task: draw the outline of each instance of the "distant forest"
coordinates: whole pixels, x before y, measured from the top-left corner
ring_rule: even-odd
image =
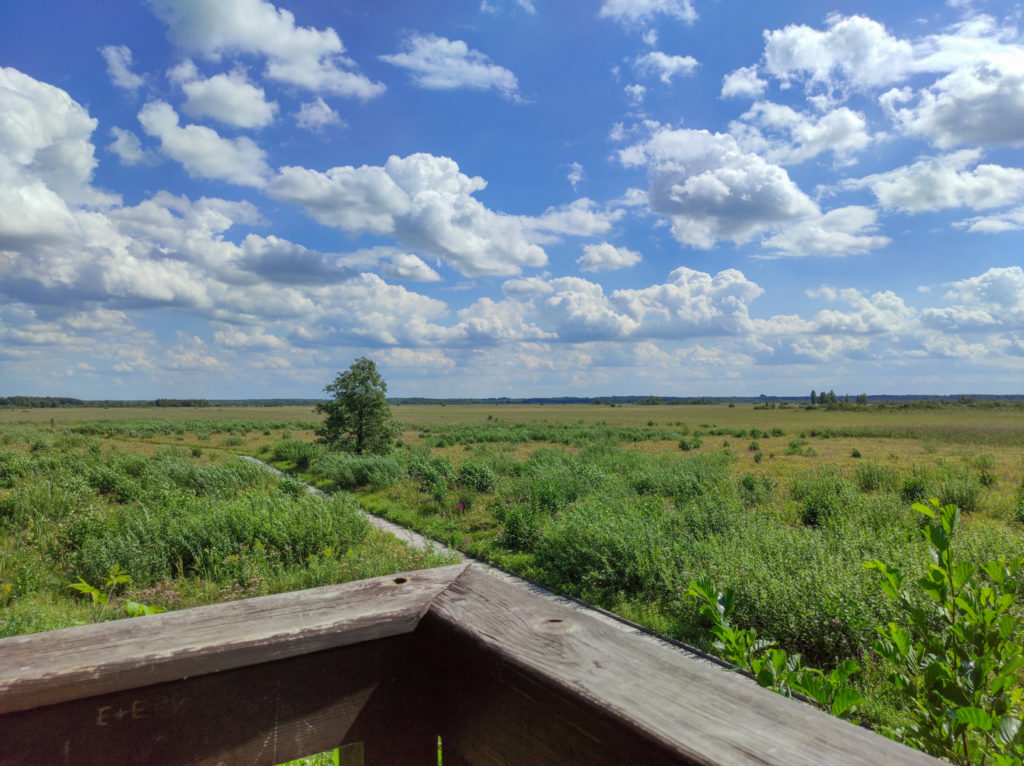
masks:
[[[601,397],[459,398],[394,397],[387,400],[394,406],[439,405],[462,405],[585,404],[613,406],[630,405],[652,405],[751,404],[769,407],[778,406],[811,405],[810,396],[713,397],[707,396],[693,397],[634,395]],[[243,407],[314,406],[324,400],[291,398],[269,399],[174,399],[164,398],[152,400],[86,400],[70,397],[32,396],[0,397],[0,408],[19,409],[50,408],[195,407]],[[841,407],[868,404],[935,406],[954,404],[973,406],[997,406],[1004,403],[1024,403],[1024,395],[955,394],[951,395],[860,395],[855,398],[845,394],[831,402],[819,401],[814,403],[828,407]]]

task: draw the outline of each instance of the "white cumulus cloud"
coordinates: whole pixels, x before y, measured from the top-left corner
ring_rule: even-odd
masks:
[[[191,60],[186,60],[169,71],[169,78],[181,87],[187,97],[183,110],[194,117],[210,117],[223,123],[243,128],[257,128],[266,126],[273,121],[279,108],[275,102],[267,101],[264,89],[252,84],[243,69],[235,69],[228,74],[221,73],[209,78],[203,77]]]
[[[694,74],[699,65],[697,60],[691,56],[668,55],[660,51],[651,51],[636,58],[634,64],[639,72],[657,75],[663,84],[669,85],[675,76],[688,76]]]
[[[321,97],[317,97],[314,101],[303,103],[295,116],[297,124],[302,128],[314,131],[319,131],[329,126],[334,125],[343,127],[347,124]]]
[[[108,72],[114,85],[120,88],[134,92],[144,84],[144,78],[131,71],[133,58],[131,50],[126,45],[107,45],[99,50],[107,64]]]
[[[212,128],[189,124],[181,128],[177,114],[167,102],[155,101],[145,105],[137,116],[146,134],[160,140],[162,151],[168,156],[181,163],[191,176],[228,181],[235,184],[260,187],[265,184],[270,174],[270,169],[266,162],[266,154],[255,142],[244,136],[232,139],[222,137]]]
[[[509,70],[491,62],[489,57],[479,51],[471,50],[463,40],[452,40],[434,35],[412,34],[403,41],[400,52],[378,57],[384,61],[407,70],[417,86],[434,90],[472,89],[477,90],[496,90],[507,98],[518,99],[518,82],[516,76]]]
[[[183,49],[217,61],[222,55],[254,54],[266,57],[265,75],[269,78],[318,92],[368,99],[382,94],[386,87],[353,70],[354,62],[344,55],[345,47],[335,30],[297,26],[294,14],[263,0],[218,0],[212,3],[205,0],[152,0],[151,5],[157,16],[168,26],[170,39]]]
[[[624,247],[616,247],[608,243],[585,245],[583,249],[584,255],[576,260],[582,271],[588,271],[611,270],[625,268],[635,265],[642,260],[640,253]]]
[[[673,235],[683,244],[706,249],[722,238],[742,243],[761,233],[818,213],[817,205],[792,181],[785,170],[756,154],[744,151],[733,136],[700,130],[661,128],[655,130],[648,140],[621,151],[620,159],[626,166],[647,166],[650,185],[648,199],[651,210],[671,220]]]

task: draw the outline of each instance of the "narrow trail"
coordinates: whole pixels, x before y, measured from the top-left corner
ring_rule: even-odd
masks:
[[[732,669],[727,663],[694,647],[675,640],[657,635],[645,627],[615,614],[577,599],[556,593],[544,587],[467,556],[461,552],[412,530],[370,513],[360,506],[360,510],[369,523],[414,547],[447,553],[456,557],[461,562],[468,562],[490,575],[578,612],[587,614],[593,618],[639,638],[683,653],[696,660],[725,669]],[[287,476],[278,469],[252,456],[240,456],[280,476]],[[313,494],[328,496],[326,492],[308,484],[307,491]]]

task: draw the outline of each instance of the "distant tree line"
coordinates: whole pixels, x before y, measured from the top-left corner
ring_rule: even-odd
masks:
[[[0,407],[28,409],[42,408],[83,407],[99,408],[110,407],[208,407],[212,405],[205,399],[168,399],[164,398],[153,400],[83,400],[71,397],[31,396],[11,396],[9,397],[0,397]]]

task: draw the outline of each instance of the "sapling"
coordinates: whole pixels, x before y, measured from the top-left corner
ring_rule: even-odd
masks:
[[[909,721],[908,725],[885,732],[915,747],[958,764],[989,764],[1007,766],[1024,762],[1024,693],[1019,674],[1024,664],[1024,648],[1020,643],[1020,621],[1012,611],[1015,599],[1014,577],[1024,564],[1024,557],[988,561],[977,570],[968,563],[955,561],[952,543],[960,516],[959,508],[932,500],[928,504],[916,503],[913,508],[929,519],[923,533],[931,549],[933,561],[926,574],[915,582],[926,597],[923,606],[909,594],[901,571],[878,560],[864,565],[881,573],[881,589],[900,606],[908,624],[880,627],[872,649],[890,665],[890,681],[898,692]]]

